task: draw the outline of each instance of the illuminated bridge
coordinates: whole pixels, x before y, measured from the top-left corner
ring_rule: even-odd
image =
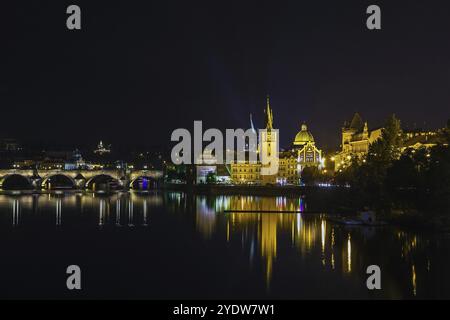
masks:
[[[162,171],[156,170],[137,170],[125,173],[124,170],[40,170],[4,169],[0,169],[0,189],[56,189],[60,188],[67,189],[89,189],[94,190],[99,189],[120,188],[149,189],[153,189],[162,176]]]

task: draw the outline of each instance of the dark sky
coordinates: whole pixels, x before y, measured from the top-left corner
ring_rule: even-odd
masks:
[[[193,120],[203,120],[206,127],[229,128],[247,128],[249,113],[253,113],[256,125],[262,126],[266,93],[270,94],[275,126],[280,129],[282,145],[290,143],[303,121],[307,123],[320,147],[338,146],[341,123],[358,110],[371,127],[379,125],[391,113],[396,113],[405,125],[432,128],[442,127],[450,114],[450,8],[444,1],[262,1],[93,1],[17,1],[2,4],[0,16],[1,38],[0,98],[1,116],[0,137],[13,137],[26,141],[84,147],[94,145],[102,138],[113,145],[168,145],[172,130],[179,127],[193,128]],[[70,4],[80,5],[82,12],[82,31],[66,30],[66,7]],[[382,11],[382,31],[369,31],[365,25],[368,4],[378,4]]]

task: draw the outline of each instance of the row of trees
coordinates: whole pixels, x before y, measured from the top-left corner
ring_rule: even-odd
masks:
[[[336,175],[335,179],[338,184],[347,184],[351,186],[354,204],[360,207],[368,206],[387,213],[392,212],[393,209],[399,209],[403,211],[418,212],[437,215],[445,214],[450,216],[450,150],[447,144],[439,145],[429,149],[423,148],[418,150],[410,149],[403,151],[403,144],[405,137],[402,131],[400,121],[393,114],[387,121],[382,132],[382,137],[370,145],[368,155],[361,159],[356,158],[352,160],[352,165]],[[443,133],[445,141],[449,142],[450,122]]]

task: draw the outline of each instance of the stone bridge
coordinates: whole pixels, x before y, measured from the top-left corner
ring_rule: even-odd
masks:
[[[52,177],[62,176],[68,179],[72,182],[74,188],[90,188],[93,182],[100,178],[106,178],[117,183],[117,185],[124,188],[128,188],[132,187],[136,180],[140,178],[145,178],[149,180],[156,181],[162,177],[162,171],[156,170],[136,170],[129,172],[122,170],[54,170],[12,169],[0,169],[0,188],[3,188],[4,183],[9,179],[13,178],[18,179],[25,179],[33,188],[45,188]]]

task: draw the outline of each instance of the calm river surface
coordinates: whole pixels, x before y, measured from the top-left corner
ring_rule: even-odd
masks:
[[[301,198],[238,196],[188,196],[182,193],[122,193],[110,195],[63,193],[34,195],[0,196],[0,298],[169,298],[173,299],[202,298],[276,298],[299,299],[319,298],[356,299],[450,298],[450,236],[443,234],[435,235],[412,233],[393,227],[348,227],[334,224],[326,219],[326,214],[284,213],[223,213],[224,210],[303,210],[314,205]],[[82,272],[82,290],[74,292],[66,289],[66,267],[73,264],[80,265]],[[382,290],[369,291],[366,286],[366,267],[372,264],[380,265],[382,275]]]

